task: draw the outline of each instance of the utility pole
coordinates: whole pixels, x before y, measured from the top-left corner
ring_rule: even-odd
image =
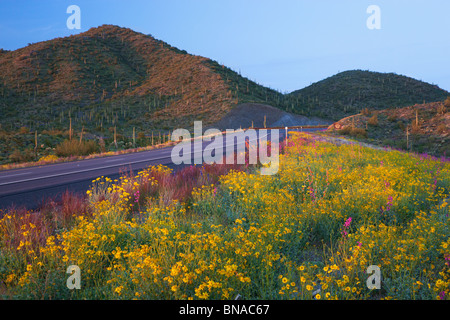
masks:
[[[288,143],[288,128],[286,125],[285,129],[286,137],[286,147]]]

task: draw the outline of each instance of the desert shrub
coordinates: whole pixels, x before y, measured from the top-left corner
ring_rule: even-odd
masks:
[[[387,121],[394,122],[398,119],[397,118],[396,115],[392,113],[390,113],[387,118],[389,120]]]
[[[372,113],[370,109],[368,108],[363,108],[361,112],[361,114],[367,116],[371,116]]]
[[[100,138],[99,141],[99,149],[102,153],[105,152],[106,152],[106,147],[105,142],[103,138]]]
[[[361,128],[347,126],[337,132],[342,135],[346,135],[359,138],[367,138],[367,132],[365,129]]]
[[[449,132],[449,130],[445,124],[443,123],[442,123],[437,127],[437,131],[439,134],[443,134],[447,132],[448,130]]]
[[[22,134],[27,134],[29,133],[29,129],[26,127],[22,127],[19,129],[19,133]]]
[[[43,135],[56,136],[61,137],[66,133],[63,130],[53,129],[49,130],[43,130],[42,133]]]
[[[438,106],[437,111],[438,115],[443,115],[447,112],[447,108],[450,108],[450,102],[442,104],[441,104]]]
[[[87,141],[71,140],[65,140],[56,146],[56,155],[62,157],[75,156],[79,156],[92,154],[98,151],[98,145],[95,141],[91,140]]]
[[[414,134],[418,134],[420,131],[420,127],[416,122],[416,120],[413,120],[411,123],[410,128],[411,126],[411,133]]]
[[[447,98],[444,103],[444,105],[446,108],[450,108],[450,96],[448,97]]]
[[[399,120],[397,123],[398,128],[403,131],[405,130],[405,123],[404,125],[403,121]]]
[[[17,163],[33,161],[35,156],[34,151],[30,149],[23,150],[25,151],[15,150],[9,157],[10,161],[13,162]]]
[[[395,141],[393,139],[387,138],[382,140],[382,145],[387,147],[391,147],[395,145]]]
[[[367,138],[367,132],[366,130],[362,128],[358,128],[354,127],[355,128],[351,128],[351,135],[358,138]]]
[[[372,126],[377,126],[378,124],[378,118],[377,114],[375,114],[368,120],[368,124]]]
[[[350,135],[351,131],[351,127],[350,126],[346,126],[346,127],[341,128],[343,129],[338,130],[338,133],[341,135]]]
[[[0,138],[6,138],[8,136],[8,132],[2,129],[1,128],[0,126]]]

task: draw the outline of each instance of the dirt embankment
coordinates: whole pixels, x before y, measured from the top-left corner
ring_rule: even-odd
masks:
[[[264,123],[268,127],[292,126],[309,125],[325,125],[332,124],[333,121],[316,118],[309,118],[304,116],[292,114],[268,105],[253,103],[244,103],[236,106],[219,121],[212,125],[211,127],[221,129],[219,130],[231,129],[246,128],[254,126],[255,127],[264,127]]]

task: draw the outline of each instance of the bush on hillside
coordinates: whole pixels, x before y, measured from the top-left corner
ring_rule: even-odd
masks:
[[[80,141],[75,139],[73,140],[65,140],[61,143],[56,146],[56,155],[62,157],[76,156],[80,156],[92,154],[98,152],[98,145],[95,141],[91,140],[87,141]]]
[[[416,134],[420,133],[420,125],[416,123],[416,120],[412,120],[410,127],[411,128],[411,132],[412,134]]]
[[[378,124],[378,119],[377,114],[375,114],[368,120],[368,124],[372,126],[377,126]]]
[[[24,126],[19,129],[19,134],[28,134],[30,132],[28,128]]]
[[[367,138],[367,132],[365,129],[354,127],[348,126],[338,131],[339,134],[344,135],[350,136],[358,138]]]
[[[10,161],[14,163],[16,163],[29,162],[34,160],[35,155],[34,151],[30,149],[23,150],[25,151],[15,150],[9,157]]]
[[[450,96],[448,97],[447,98],[444,103],[444,105],[446,108],[450,108]]]
[[[439,134],[444,134],[449,131],[449,130],[445,124],[443,123],[442,123],[436,128],[438,129],[436,129]]]
[[[372,112],[369,108],[363,108],[361,112],[361,114],[367,116],[371,116]]]

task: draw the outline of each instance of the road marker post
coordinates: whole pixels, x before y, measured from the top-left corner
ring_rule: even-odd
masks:
[[[286,135],[286,148],[288,144],[288,128],[286,125],[285,129]]]

